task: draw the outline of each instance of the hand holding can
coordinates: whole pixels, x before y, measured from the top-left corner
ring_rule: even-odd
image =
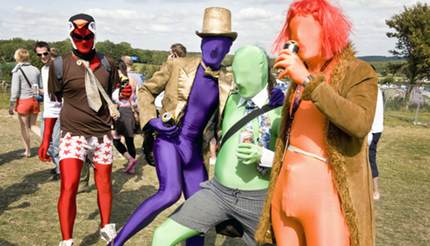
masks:
[[[37,97],[39,94],[39,88],[38,84],[33,84],[32,87],[32,92],[34,97]]]
[[[249,130],[250,129],[246,129],[240,132],[240,143],[254,143],[253,135],[253,131]]]
[[[170,112],[165,112],[162,116],[161,121],[162,119],[163,124],[168,127],[171,127],[175,125],[175,120],[173,116]]]

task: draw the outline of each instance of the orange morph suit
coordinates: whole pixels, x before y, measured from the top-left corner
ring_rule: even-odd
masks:
[[[342,211],[339,195],[335,186],[334,173],[333,169],[328,161],[328,152],[326,138],[329,121],[317,108],[312,101],[302,100],[298,106],[296,111],[290,108],[290,115],[292,119],[288,145],[283,154],[282,166],[274,188],[271,204],[271,217],[277,245],[288,246],[299,246],[303,245],[312,246],[342,246],[349,245],[350,236],[348,227]],[[275,63],[275,68],[283,68],[284,72],[279,75],[281,78],[287,76],[298,86],[291,98],[291,107],[299,102],[298,100],[301,96],[301,89],[306,88],[306,83],[313,79],[312,74],[324,73],[325,83],[330,83],[330,78],[334,67],[338,62],[335,55],[339,51],[329,48],[334,46],[327,37],[333,38],[339,33],[330,33],[331,28],[323,24],[336,16],[336,11],[329,7],[325,1],[300,0],[293,3],[290,8],[285,25],[276,43],[276,47],[288,40],[295,40],[299,47],[297,54],[284,48],[280,53]],[[344,39],[342,44],[338,44],[339,50],[347,45],[346,38],[336,36],[340,40]],[[348,24],[345,24],[345,35],[347,37]],[[315,12],[309,9],[320,9]]]
[[[295,115],[290,134],[290,147],[284,154],[283,165],[277,180],[272,200],[272,212],[271,212],[273,227],[278,245],[315,245],[322,246],[328,243],[332,246],[349,245],[349,231],[342,213],[338,195],[333,181],[331,164],[321,159],[327,159],[327,152],[324,141],[324,132],[328,122],[311,101],[302,101]]]

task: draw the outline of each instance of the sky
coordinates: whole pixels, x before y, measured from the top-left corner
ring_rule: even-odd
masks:
[[[116,43],[124,41],[129,43],[135,48],[155,50],[168,50],[171,44],[179,42],[183,44],[191,51],[200,51],[200,38],[194,34],[196,30],[201,30],[204,8],[215,6],[229,8],[232,13],[232,30],[238,33],[238,37],[233,46],[232,51],[244,45],[257,45],[270,52],[272,43],[283,24],[291,0],[175,0],[93,0],[55,1],[39,0],[35,1],[21,0],[0,0],[0,39],[9,39],[15,37],[38,40],[55,41],[67,39],[67,21],[70,16],[79,13],[87,13],[93,16],[96,20],[98,40],[109,40]],[[394,49],[395,39],[385,36],[390,30],[384,21],[403,11],[404,6],[412,6],[420,1],[430,3],[430,0],[331,0],[331,2],[342,9],[353,25],[353,32],[350,37],[359,55],[390,55],[389,50]]]

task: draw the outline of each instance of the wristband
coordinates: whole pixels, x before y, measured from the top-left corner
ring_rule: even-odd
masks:
[[[303,82],[302,85],[305,87],[315,78],[311,75],[309,75],[307,76],[306,77]]]

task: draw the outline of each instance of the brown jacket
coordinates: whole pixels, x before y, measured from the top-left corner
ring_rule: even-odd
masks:
[[[178,122],[183,115],[183,112],[187,102],[198,66],[200,63],[201,59],[197,57],[186,57],[182,58],[178,58],[168,61],[162,65],[161,69],[154,74],[151,79],[145,81],[142,86],[138,91],[138,104],[140,108],[140,122],[142,127],[144,127],[150,119],[157,117],[156,110],[154,103],[155,97],[163,91],[165,91],[164,99],[162,101],[162,108],[160,114],[167,112],[171,112]],[[225,105],[226,100],[228,96],[232,85],[232,81],[226,80],[221,72],[219,83],[219,108],[218,113],[221,114]]]
[[[302,100],[311,100],[316,106],[327,118],[329,122],[326,131],[326,142],[329,153],[329,159],[334,171],[334,182],[340,197],[341,205],[350,233],[350,246],[369,246],[374,245],[375,232],[373,206],[371,176],[368,160],[368,153],[366,137],[371,128],[376,105],[377,91],[377,77],[373,69],[366,63],[355,58],[354,53],[351,47],[347,47],[337,57],[338,62],[335,67],[330,83],[324,83],[324,75],[319,75],[307,86],[302,96]],[[277,140],[276,149],[268,195],[256,235],[256,240],[260,243],[272,241],[270,219],[270,204],[276,180],[282,165],[282,158],[285,145],[286,128],[285,124],[289,116],[288,111],[291,95],[295,88],[291,86],[285,102],[280,136]]]

